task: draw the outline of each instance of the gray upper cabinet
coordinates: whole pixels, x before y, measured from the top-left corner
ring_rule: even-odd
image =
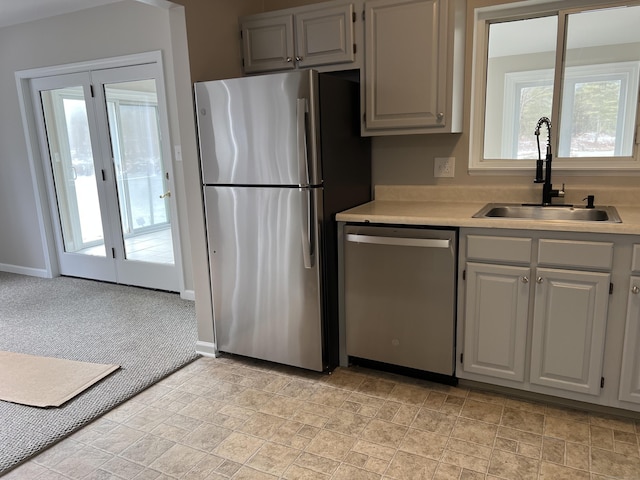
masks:
[[[243,66],[245,73],[252,73],[291,69],[296,68],[293,59],[294,51],[293,14],[270,16],[265,18],[259,17],[247,17],[241,21],[241,31],[243,55]]]
[[[322,72],[352,70],[359,72],[361,91],[361,133],[365,136],[436,133],[458,133],[462,131],[463,112],[465,18],[465,0],[334,0],[309,5],[242,17],[240,22],[244,74],[252,74],[301,68],[313,68]]]
[[[353,3],[331,2],[325,5],[321,4],[240,18],[243,56],[243,66],[245,73],[255,73],[299,68],[318,67],[329,65],[346,65],[340,68],[356,68],[351,66],[356,60],[355,22],[356,16]]]
[[[296,26],[296,62],[299,67],[308,67],[332,64],[351,63],[355,62],[355,49],[354,32],[355,14],[353,4],[346,4],[320,10],[300,13],[295,16]]]
[[[464,15],[464,5],[454,0],[370,0],[365,2],[365,76],[363,133],[367,135],[460,132],[462,125],[462,106]]]

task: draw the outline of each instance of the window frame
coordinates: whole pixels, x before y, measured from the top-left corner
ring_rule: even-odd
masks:
[[[551,120],[555,128],[558,124],[559,106],[562,99],[565,35],[568,15],[603,8],[611,8],[623,6],[640,6],[638,1],[627,2],[599,0],[583,0],[579,2],[572,2],[571,8],[567,8],[566,2],[546,0],[527,0],[523,2],[496,4],[496,0],[469,0],[468,5],[468,13],[473,29],[472,49],[471,104],[469,144],[469,173],[473,175],[532,175],[535,171],[535,159],[484,159],[485,127],[485,105],[487,82],[487,55],[489,39],[489,27],[491,23],[526,19],[554,15],[558,16],[558,32],[556,45],[562,45],[562,54],[556,54],[552,115]],[[636,107],[636,116],[631,129],[635,138],[633,143],[631,156],[563,158],[554,156],[554,170],[571,175],[601,175],[640,174],[640,94],[639,92]],[[554,127],[552,151],[558,153],[560,134]],[[501,143],[501,148],[505,149],[506,139]]]

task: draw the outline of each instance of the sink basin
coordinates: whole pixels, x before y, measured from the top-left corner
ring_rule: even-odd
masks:
[[[622,222],[614,206],[598,206],[588,209],[585,207],[576,207],[569,205],[560,205],[548,206],[524,204],[499,204],[491,203],[486,205],[478,212],[472,218],[497,218],[524,219],[548,221],[567,221],[620,223]]]

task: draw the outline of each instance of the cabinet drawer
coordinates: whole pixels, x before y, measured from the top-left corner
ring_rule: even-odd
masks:
[[[632,271],[637,273],[640,272],[640,245],[638,244],[637,244],[633,246],[632,264],[631,269]]]
[[[531,250],[532,240],[529,238],[505,237],[470,235],[467,238],[467,260],[479,260],[505,262],[527,263],[531,263]]]
[[[545,239],[540,239],[538,251],[538,264],[541,265],[574,267],[585,267],[606,270],[610,270],[612,266],[613,254],[613,243],[605,242],[591,242],[564,240]]]

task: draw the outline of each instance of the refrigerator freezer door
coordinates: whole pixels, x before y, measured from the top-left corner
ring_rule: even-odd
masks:
[[[321,205],[322,189],[239,187],[206,186],[205,200],[214,308],[214,325],[218,350],[319,371],[323,371],[322,344],[320,271],[317,253],[318,236],[315,205]]]
[[[315,71],[302,71],[197,83],[195,85],[196,106],[203,179],[203,184],[230,185],[304,185],[320,183],[316,159],[316,120],[318,113],[317,85],[318,77]]]

